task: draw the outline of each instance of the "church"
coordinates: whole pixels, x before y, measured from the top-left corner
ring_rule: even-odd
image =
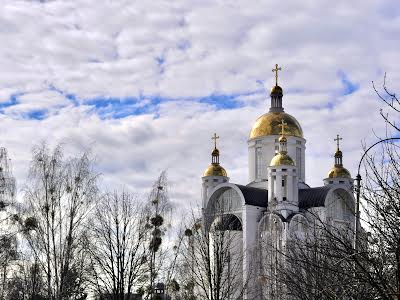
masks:
[[[203,223],[207,232],[215,222],[223,217],[229,224],[224,226],[226,230],[233,230],[239,234],[235,241],[235,247],[241,258],[240,281],[246,284],[240,299],[279,299],[274,296],[277,286],[271,283],[262,288],[261,279],[269,280],[268,276],[273,270],[274,254],[266,248],[265,255],[260,255],[260,243],[267,241],[266,245],[273,245],[282,250],[294,235],[299,236],[306,234],[308,226],[316,217],[336,226],[349,226],[353,229],[355,220],[354,211],[353,180],[349,172],[343,165],[343,155],[340,149],[340,136],[336,137],[337,146],[331,169],[327,171],[327,178],[321,178],[321,186],[311,187],[307,184],[305,175],[306,141],[301,125],[296,118],[285,111],[283,105],[283,90],[278,84],[278,73],[279,69],[277,64],[274,70],[276,81],[270,92],[270,108],[255,121],[248,136],[248,183],[241,184],[230,182],[229,174],[220,162],[220,153],[217,147],[218,136],[214,134],[214,146],[211,163],[202,176],[202,205]],[[321,137],[322,141],[330,142],[329,137]],[[257,295],[250,294],[258,289]]]

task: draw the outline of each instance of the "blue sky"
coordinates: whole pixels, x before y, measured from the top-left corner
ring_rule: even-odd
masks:
[[[379,115],[381,104],[374,93],[371,82],[382,83],[384,71],[388,73],[388,85],[395,91],[400,90],[400,72],[394,62],[399,61],[400,12],[395,1],[356,0],[350,4],[346,1],[219,1],[103,1],[85,0],[25,1],[3,0],[0,5],[0,40],[4,46],[0,49],[0,132],[2,136],[2,146],[7,147],[14,162],[14,172],[21,184],[25,181],[32,145],[46,139],[51,144],[66,142],[68,151],[80,151],[91,146],[98,159],[98,165],[106,188],[122,187],[142,194],[161,170],[168,169],[174,201],[179,205],[198,202],[200,175],[210,162],[211,136],[216,131],[220,137],[221,160],[233,182],[247,184],[247,138],[253,122],[269,108],[269,88],[274,84],[273,68],[277,62],[282,68],[279,81],[284,90],[284,108],[302,124],[307,141],[306,180],[313,186],[319,185],[333,163],[334,138],[338,132],[343,136],[344,163],[353,173],[362,142],[372,140],[372,130],[382,134],[384,127]]]

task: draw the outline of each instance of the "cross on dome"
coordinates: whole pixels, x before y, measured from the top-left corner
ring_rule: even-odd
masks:
[[[283,120],[285,119],[282,119],[280,124],[279,125],[281,128],[281,135],[284,136],[285,134],[285,128],[288,124]]]
[[[227,175],[226,171],[219,163],[219,158],[220,154],[218,149],[217,148],[217,139],[220,138],[215,132],[211,139],[214,141],[214,149],[211,154],[212,160],[211,159],[211,164],[205,171],[203,175],[203,177],[212,176],[218,176],[227,177]]]
[[[281,71],[282,69],[280,66],[279,68],[277,63],[275,66],[275,69],[272,69],[272,72],[275,72],[276,86],[278,86],[278,71]]]
[[[340,137],[338,133],[337,136],[337,137],[333,140],[337,142],[337,150],[339,150],[340,146],[340,140],[342,140],[344,139]]]
[[[215,141],[214,142],[215,149],[217,149],[217,139],[221,138],[218,136],[217,135],[215,132],[214,135],[211,139]]]

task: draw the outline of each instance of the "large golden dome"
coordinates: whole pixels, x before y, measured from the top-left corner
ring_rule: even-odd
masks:
[[[351,174],[350,173],[347,169],[342,166],[335,166],[329,171],[328,176],[328,178],[351,178]]]
[[[285,129],[285,135],[300,137],[302,138],[303,134],[302,129],[299,123],[295,118],[288,114],[283,112],[268,112],[258,118],[254,124],[250,133],[250,139],[251,139],[263,136],[274,135],[280,135],[281,129],[280,125],[283,119],[287,125]]]
[[[203,177],[210,176],[222,176],[227,177],[227,173],[225,169],[221,166],[219,164],[215,164],[213,163],[206,169],[203,175]]]

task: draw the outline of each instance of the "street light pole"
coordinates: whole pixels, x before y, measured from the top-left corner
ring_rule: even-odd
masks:
[[[385,142],[393,140],[400,140],[400,138],[387,138],[377,142],[372,145],[366,150],[364,152],[359,162],[357,175],[356,178],[356,207],[355,218],[356,216],[355,225],[355,233],[354,248],[356,253],[358,250],[359,245],[359,241],[360,212],[360,197],[361,181],[362,179],[360,173],[361,164],[364,158],[370,149],[371,149],[375,146],[383,142]]]

